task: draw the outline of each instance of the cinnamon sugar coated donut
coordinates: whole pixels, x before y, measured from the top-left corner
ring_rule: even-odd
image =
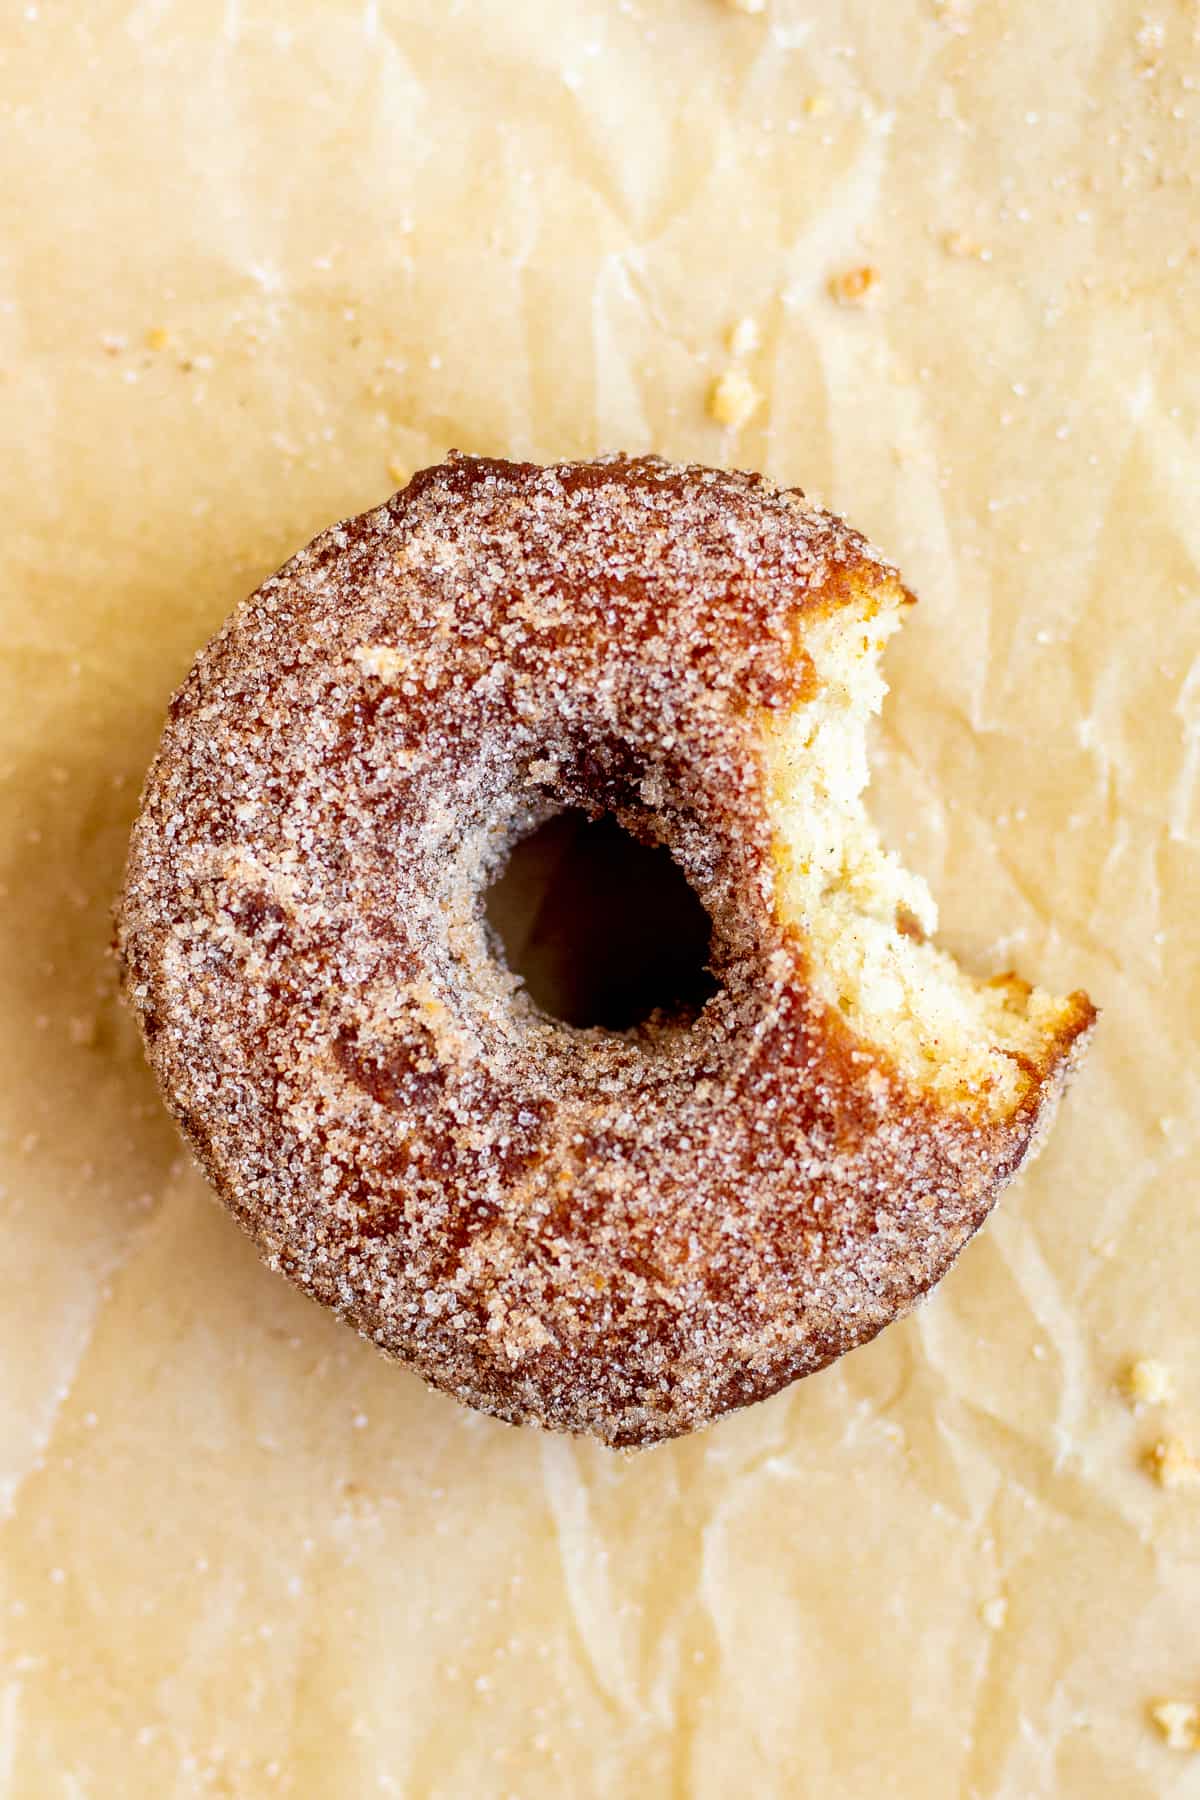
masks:
[[[498,1416],[638,1446],[688,1431],[768,1394],[877,1334],[941,1277],[1042,1134],[1095,1017],[1085,994],[1056,999],[1009,976],[977,982],[929,941],[937,920],[927,888],[883,849],[864,811],[866,722],[882,701],[879,652],[910,598],[891,564],[840,520],[760,477],[618,457],[548,468],[455,456],[373,511],[325,532],[234,611],[176,695],[134,830],[117,934],[124,980],[166,1100],[215,1187],[275,1267],[443,1390]],[[483,896],[516,842],[565,808],[613,816],[634,837],[669,848],[709,914],[715,993],[695,1016],[655,1016],[625,1034],[571,1027],[536,1010],[486,925]]]

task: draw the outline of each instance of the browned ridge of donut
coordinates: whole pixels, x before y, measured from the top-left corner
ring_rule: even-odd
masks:
[[[932,901],[872,840],[844,766],[855,759],[856,685],[869,684],[883,638],[909,597],[888,562],[838,519],[756,476],[618,458],[546,468],[457,456],[420,474],[386,505],[325,532],[237,609],[176,694],[133,835],[117,934],[124,979],[165,1098],[217,1191],[277,1268],[441,1389],[493,1414],[636,1446],[684,1432],[767,1395],[873,1336],[939,1280],[1044,1129],[1095,1014],[1084,994],[1057,1002],[1011,977],[973,984],[928,942]],[[668,846],[711,916],[715,994],[694,1018],[655,1017],[627,1034],[572,1028],[538,1013],[508,970],[484,920],[483,893],[518,838],[564,807],[612,815],[636,838]]]

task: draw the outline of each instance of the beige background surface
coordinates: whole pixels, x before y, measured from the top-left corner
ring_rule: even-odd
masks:
[[[4,774],[0,922],[0,1797],[65,1796],[729,1796],[1200,1796],[1200,1759],[1165,1748],[1145,1713],[1157,1697],[1200,1698],[1200,1490],[1161,1491],[1138,1459],[1164,1429],[1200,1444],[1200,336],[1200,15],[1193,1],[773,0],[757,19],[706,0],[360,0],[303,7],[278,0],[39,0],[0,20],[0,762]],[[169,691],[233,602],[319,527],[390,492],[389,465],[429,461],[449,446],[541,457],[619,447],[760,466],[843,509],[895,555],[924,600],[889,657],[893,693],[878,745],[878,812],[942,899],[946,941],[974,964],[1089,988],[1106,1011],[1096,1047],[1047,1152],[923,1312],[835,1369],[700,1437],[632,1460],[469,1417],[378,1356],[266,1273],[181,1154],[114,996],[106,943],[128,825]],[[764,334],[747,366],[765,402],[739,437],[705,417],[731,323],[752,315]],[[1134,1415],[1112,1389],[1126,1357],[1168,1361],[1179,1393],[1170,1412]],[[868,306],[837,307],[828,278],[867,263],[881,275]],[[979,1608],[1002,1596],[1008,1621],[990,1630]]]

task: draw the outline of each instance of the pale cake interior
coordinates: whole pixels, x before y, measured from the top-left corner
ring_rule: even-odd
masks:
[[[776,858],[776,899],[782,918],[802,930],[812,947],[811,977],[822,999],[840,1010],[853,1033],[884,1050],[903,1074],[944,1101],[962,1101],[995,1117],[1007,1117],[1027,1093],[1072,1005],[1009,975],[977,980],[929,940],[937,928],[937,907],[927,885],[884,846],[863,802],[868,779],[868,726],[888,690],[880,668],[882,648],[900,621],[901,595],[877,591],[814,621],[802,639],[820,686],[814,697],[766,723],[768,773]]]

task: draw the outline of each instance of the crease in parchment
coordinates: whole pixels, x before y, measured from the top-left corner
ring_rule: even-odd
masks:
[[[546,1438],[540,1447],[546,1497],[554,1520],[558,1561],[569,1602],[571,1625],[589,1665],[595,1686],[611,1705],[632,1716],[642,1710],[617,1623],[615,1598],[607,1566],[609,1552],[592,1527],[588,1490],[578,1469],[574,1446],[567,1440]]]
[[[30,1438],[26,1463],[5,1476],[0,1485],[0,1535],[6,1522],[15,1517],[24,1485],[37,1473],[52,1450],[57,1433],[73,1402],[76,1383],[91,1345],[106,1313],[119,1303],[117,1293],[120,1277],[145,1249],[166,1209],[165,1201],[123,1239],[115,1255],[105,1258],[98,1266],[90,1306],[77,1319],[71,1356],[68,1365],[58,1367],[56,1385],[48,1391],[49,1405],[35,1433]]]

